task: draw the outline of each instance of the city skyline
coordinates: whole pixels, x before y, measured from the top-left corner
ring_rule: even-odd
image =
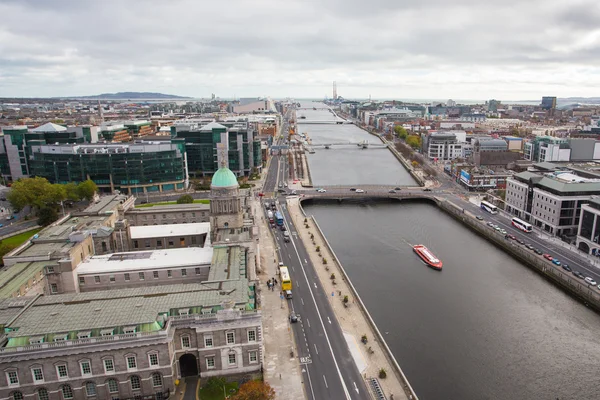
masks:
[[[223,98],[259,96],[313,98],[331,97],[333,80],[337,82],[339,95],[348,98],[434,98],[530,100],[546,95],[562,97],[593,97],[600,82],[598,63],[600,36],[595,27],[600,8],[596,2],[584,0],[571,4],[555,1],[531,1],[526,4],[512,0],[491,4],[463,0],[450,4],[436,0],[423,4],[401,1],[380,0],[369,3],[368,12],[361,1],[289,1],[284,3],[267,0],[258,4],[234,1],[225,9],[216,3],[199,5],[188,0],[175,3],[150,2],[121,4],[115,1],[92,3],[67,0],[51,1],[4,1],[0,6],[0,14],[8,16],[0,31],[0,90],[4,97],[36,97],[79,96],[118,91],[155,91],[197,98],[210,97],[212,92]]]

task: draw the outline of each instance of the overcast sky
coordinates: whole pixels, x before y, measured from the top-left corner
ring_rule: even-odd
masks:
[[[544,95],[571,96],[600,96],[600,0],[594,0],[272,0],[160,0],[101,0],[0,0],[0,97],[12,97],[87,95],[121,91],[147,91],[207,98],[213,93],[221,97],[252,97],[257,96],[319,98],[332,95],[332,81],[337,81],[339,95],[351,98],[485,99],[494,98],[508,100],[537,99]]]

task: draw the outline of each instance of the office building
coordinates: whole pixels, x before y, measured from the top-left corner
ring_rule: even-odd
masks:
[[[562,138],[547,136],[537,136],[532,140],[524,144],[524,159],[535,162],[569,161],[571,152],[567,138]]]
[[[582,206],[590,202],[592,196],[600,195],[600,179],[588,178],[575,174],[575,172],[568,169],[555,169],[549,172],[534,172],[526,171],[515,175],[507,180],[506,197],[506,211],[512,214],[524,219],[533,225],[551,234],[558,235],[570,235],[576,233],[580,222],[580,211]]]
[[[556,109],[557,101],[557,97],[547,96],[543,96],[545,97],[542,97],[541,105],[542,109],[547,110],[552,110]]]
[[[581,216],[579,224],[576,242],[578,249],[586,253],[597,256],[600,256],[600,198],[591,198],[588,204],[583,204],[581,208]]]
[[[139,142],[123,144],[113,144],[49,145],[35,141],[30,142],[29,175],[43,177],[54,183],[80,182],[89,179],[93,180],[101,191],[112,193],[116,190],[130,194],[181,190],[187,187],[187,160],[183,141],[173,140],[169,142]]]
[[[184,139],[187,156],[189,173],[194,176],[209,176],[215,173],[219,167],[217,156],[217,144],[223,143],[226,147],[227,162],[230,170],[237,176],[248,176],[254,172],[262,170],[262,161],[261,144],[256,133],[245,118],[238,121],[211,122],[207,124],[180,122],[172,127],[172,131],[178,139]]]
[[[433,133],[426,137],[426,143],[425,145],[427,156],[430,160],[441,161],[447,161],[462,157],[463,155],[463,149],[464,143],[459,143],[455,133]]]

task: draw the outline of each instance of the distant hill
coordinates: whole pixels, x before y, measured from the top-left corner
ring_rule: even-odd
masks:
[[[569,97],[567,98],[558,98],[557,101],[558,103],[569,104],[577,103],[582,104],[600,104],[600,97]]]
[[[71,98],[81,99],[116,100],[137,100],[144,99],[142,100],[155,99],[189,99],[189,97],[185,97],[173,95],[159,93],[149,92],[119,92],[117,93],[105,93],[97,95],[88,96],[84,96],[68,97]]]

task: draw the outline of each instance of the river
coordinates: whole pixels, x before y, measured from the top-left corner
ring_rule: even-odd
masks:
[[[305,210],[316,217],[395,356],[421,400],[454,399],[600,399],[600,317],[562,291],[450,217],[433,205],[416,202],[391,203],[387,202],[345,203],[305,203]],[[355,162],[352,168],[319,171],[320,165],[309,160],[312,176],[326,175],[332,183],[343,178],[356,183],[370,183],[361,180],[365,170],[378,169],[379,150],[367,150],[372,158]],[[427,267],[412,253],[410,244],[423,243],[445,262],[441,273]],[[325,126],[322,134],[325,139],[336,135],[347,126]],[[394,179],[395,174],[380,179]],[[336,132],[328,136],[326,129]]]

